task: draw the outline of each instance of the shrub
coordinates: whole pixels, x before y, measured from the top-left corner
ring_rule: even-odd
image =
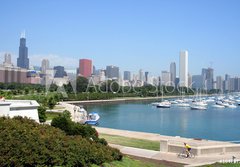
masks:
[[[93,164],[100,165],[105,162],[109,162],[115,160],[120,160],[122,157],[121,153],[117,150],[92,141],[86,139],[79,136],[69,136],[59,129],[52,127],[48,125],[42,125],[38,124],[33,121],[26,118],[17,117],[12,119],[6,118],[0,118],[0,162],[1,166],[90,166]]]
[[[99,139],[98,136],[98,134],[95,128],[93,128],[89,125],[84,125],[71,121],[70,117],[70,113],[67,111],[65,111],[57,117],[54,118],[51,123],[52,126],[58,128],[62,130],[68,135],[74,135],[72,136],[80,135],[84,138],[90,139],[98,143],[105,145],[107,145],[107,141],[103,139]]]

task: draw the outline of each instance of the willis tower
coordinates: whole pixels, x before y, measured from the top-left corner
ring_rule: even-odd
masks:
[[[29,69],[29,63],[28,52],[28,48],[26,46],[26,42],[25,33],[24,31],[21,35],[20,41],[19,52],[19,56],[17,60],[17,66],[22,68]]]

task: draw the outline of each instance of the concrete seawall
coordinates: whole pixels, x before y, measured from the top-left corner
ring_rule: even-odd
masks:
[[[149,140],[154,141],[159,141],[160,147],[160,152],[173,153],[181,153],[184,147],[184,143],[188,143],[192,148],[195,155],[197,156],[216,155],[220,155],[230,153],[240,153],[240,144],[235,144],[228,142],[216,141],[208,140],[204,140],[179,137],[179,136],[174,137],[172,136],[167,136],[153,133],[149,133],[132,131],[113,129],[108,128],[96,127],[97,131],[101,134],[115,135],[120,136],[132,138]]]

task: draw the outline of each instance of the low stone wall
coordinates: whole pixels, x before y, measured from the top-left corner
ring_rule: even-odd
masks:
[[[200,146],[192,147],[192,152],[197,156],[215,155],[219,155],[229,153],[240,153],[240,144],[230,144],[226,142],[226,145],[207,146]],[[178,153],[182,152],[185,146],[177,144],[173,144],[170,142],[165,140],[161,140],[160,143],[160,152]]]

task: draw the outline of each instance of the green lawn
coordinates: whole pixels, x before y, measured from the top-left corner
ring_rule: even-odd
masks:
[[[108,143],[120,145],[125,146],[139,148],[158,151],[160,150],[160,142],[147,140],[131,138],[119,136],[114,135],[100,134],[100,136],[98,137],[106,139]]]
[[[51,120],[59,115],[61,113],[51,112],[46,112],[47,120]]]
[[[101,166],[106,167],[166,167],[161,165],[160,166],[149,162],[145,162],[137,160],[135,160],[131,158],[125,156],[122,161],[116,161],[109,163],[105,163]],[[93,165],[90,167],[98,167],[97,165]]]

